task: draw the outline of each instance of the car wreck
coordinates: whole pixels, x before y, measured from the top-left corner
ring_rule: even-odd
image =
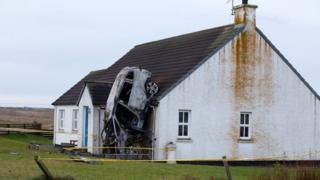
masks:
[[[129,159],[151,159],[151,153],[146,147],[152,147],[152,136],[148,127],[148,120],[150,119],[152,108],[155,104],[154,97],[157,93],[159,89],[156,83],[151,81],[151,77],[152,73],[148,70],[135,67],[124,67],[118,74],[114,82],[107,100],[104,123],[104,128],[102,134],[103,143],[105,147],[103,151],[106,157]]]

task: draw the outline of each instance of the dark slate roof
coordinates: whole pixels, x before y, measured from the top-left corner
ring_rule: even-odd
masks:
[[[144,68],[152,72],[152,80],[158,84],[160,90],[157,96],[158,100],[165,96],[168,92],[183,80],[192,72],[214,54],[229,42],[243,30],[243,25],[229,25],[205,30],[165,39],[144,44],[139,45],[135,47],[109,68],[92,72],[80,81],[53,103],[53,105],[77,105],[82,91],[86,81],[93,81],[108,82],[112,83],[121,69],[127,66],[132,66]]]
[[[108,83],[92,82],[88,82],[86,83],[87,85],[89,90],[93,105],[96,106],[105,106],[106,104],[107,99],[109,94],[112,87],[112,84]]]

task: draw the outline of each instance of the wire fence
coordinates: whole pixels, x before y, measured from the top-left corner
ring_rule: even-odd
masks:
[[[17,133],[34,134],[41,135],[48,138],[53,138],[54,131],[50,130],[42,130],[42,125],[39,123],[24,124],[26,123],[22,124],[0,124],[0,135],[4,135],[13,133]]]

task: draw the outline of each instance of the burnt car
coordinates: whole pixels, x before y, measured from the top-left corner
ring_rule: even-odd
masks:
[[[148,70],[135,67],[125,67],[120,71],[115,80],[112,87],[106,104],[105,122],[104,130],[102,134],[105,148],[104,150],[104,154],[119,158],[130,158],[141,159],[142,154],[150,154],[148,153],[144,153],[140,147],[149,147],[151,143],[149,138],[145,135],[146,133],[145,125],[147,116],[150,109],[150,104],[152,99],[159,89],[156,83],[151,81],[151,74]]]

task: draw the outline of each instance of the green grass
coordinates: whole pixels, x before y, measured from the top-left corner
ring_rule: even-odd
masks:
[[[127,179],[131,180],[140,179],[203,179],[209,179],[210,177],[214,177],[214,179],[225,179],[225,170],[223,167],[207,166],[183,165],[170,165],[158,163],[118,162],[105,162],[94,165],[73,162],[71,161],[61,161],[43,160],[53,174],[60,177],[69,176],[73,177],[76,179]],[[51,143],[48,139],[38,136],[30,135],[12,134],[0,136],[0,179],[33,179],[41,177],[42,173],[34,161],[34,156],[39,155],[43,158],[69,158],[68,156],[50,152],[49,149],[44,149],[39,152],[35,152],[27,148],[30,142],[35,141],[43,145],[44,146]],[[253,175],[258,175],[264,172],[265,168],[247,167],[231,167],[231,171],[234,179],[238,180],[245,179]]]

